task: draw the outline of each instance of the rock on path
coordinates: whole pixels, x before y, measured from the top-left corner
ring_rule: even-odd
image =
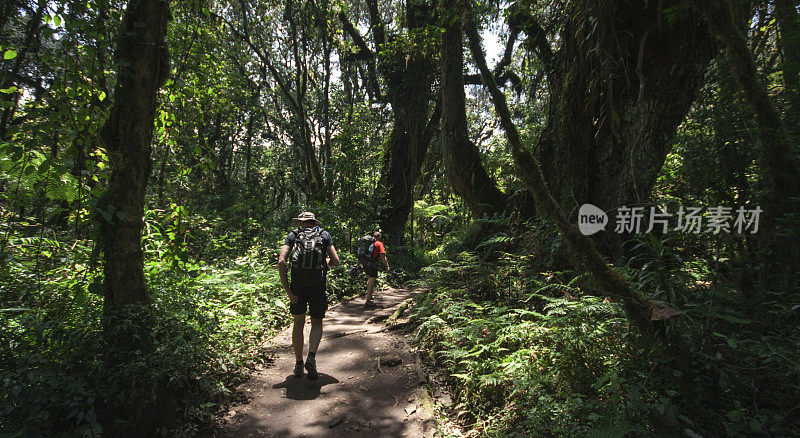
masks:
[[[383,323],[367,323],[368,318],[378,315],[390,314],[401,303],[412,295],[412,290],[391,289],[377,292],[375,302],[381,307],[373,309],[363,309],[363,297],[332,306],[326,314],[323,336],[317,356],[318,381],[293,377],[294,356],[291,347],[291,328],[286,329],[275,338],[276,348],[275,362],[266,369],[254,372],[251,378],[237,389],[248,398],[248,403],[231,408],[221,435],[229,437],[432,437],[434,424],[432,404],[426,390],[420,386],[416,356],[402,334],[382,330]],[[307,322],[305,337],[307,343],[310,326]]]

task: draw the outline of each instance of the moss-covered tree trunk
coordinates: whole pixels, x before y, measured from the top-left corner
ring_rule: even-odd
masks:
[[[433,36],[428,27],[432,22],[431,7],[425,1],[411,0],[405,3],[405,25],[407,32],[405,44],[387,43],[384,29],[378,14],[377,2],[370,1],[370,12],[375,45],[378,49],[378,70],[386,85],[386,96],[392,106],[393,116],[392,131],[386,144],[379,185],[380,203],[378,211],[378,221],[388,243],[397,245],[405,242],[404,231],[413,202],[413,192],[439,117],[438,107],[433,106],[433,86],[436,70]]]
[[[338,14],[339,20],[359,51],[345,55],[344,70],[349,70],[351,61],[359,60],[367,62],[367,77],[363,82],[371,99],[384,99],[390,103],[393,114],[392,130],[386,143],[380,178],[376,192],[376,209],[377,219],[386,240],[391,244],[397,245],[405,243],[404,231],[413,202],[413,190],[420,175],[420,171],[435,131],[439,116],[439,107],[433,105],[433,86],[436,75],[435,50],[435,39],[431,25],[434,19],[431,5],[423,0],[410,0],[405,3],[405,12],[401,24],[405,32],[387,37],[377,0],[368,0],[367,7],[375,51],[371,49],[343,12]],[[385,93],[381,93],[376,77],[376,69],[385,84]],[[349,80],[345,80],[345,88],[349,87]]]
[[[689,8],[670,8],[678,12],[665,13],[675,2],[628,1],[616,0],[595,1],[584,0],[570,3],[566,8],[559,49],[543,60],[547,66],[550,97],[549,122],[536,152],[546,179],[568,214],[584,203],[592,203],[607,211],[631,203],[646,202],[672,143],[677,127],[684,119],[704,79],[704,74],[717,49],[704,24]],[[536,48],[540,56],[550,48],[543,45],[539,33],[531,32],[529,45]]]
[[[99,135],[109,157],[111,174],[107,190],[98,203],[99,239],[103,250],[104,270],[104,289],[103,328],[107,344],[105,352],[109,366],[127,367],[145,360],[152,348],[151,334],[150,299],[144,275],[141,235],[146,189],[151,170],[151,148],[158,91],[169,72],[169,59],[165,39],[169,14],[168,0],[131,0],[127,4],[117,40],[116,57],[117,81],[109,116]],[[123,391],[138,395],[136,404],[112,398],[99,410],[105,432],[111,436],[131,437],[153,435],[155,426],[174,412],[157,382],[114,382]],[[116,420],[123,417],[129,423],[122,427]]]
[[[441,124],[442,154],[446,172],[455,193],[463,199],[473,214],[479,217],[504,211],[506,196],[496,185],[481,163],[480,152],[475,144],[469,139],[466,113],[463,74],[463,40],[461,22],[458,17],[456,0],[442,0],[442,21],[444,25],[444,32],[442,36],[441,67],[441,88],[442,110]]]
[[[413,190],[420,175],[422,166],[435,130],[434,124],[438,123],[440,112],[438,106],[434,108],[432,116],[428,117],[428,105],[431,94],[431,81],[415,81],[417,71],[406,71],[405,80],[416,84],[407,87],[402,98],[417,100],[416,104],[393,105],[394,110],[394,125],[386,146],[379,187],[382,196],[378,213],[379,224],[389,244],[399,245],[405,242],[404,231],[413,203]],[[415,91],[421,85],[424,89]]]
[[[631,287],[619,273],[611,269],[598,252],[590,239],[582,234],[569,220],[556,200],[552,195],[542,172],[540,163],[523,145],[519,132],[513,121],[504,95],[499,89],[486,63],[477,26],[473,20],[467,19],[465,25],[470,44],[470,49],[480,71],[482,80],[487,87],[502,127],[506,134],[514,158],[516,173],[534,197],[535,204],[542,217],[553,220],[579,265],[594,276],[604,296],[616,301],[621,301],[631,322],[646,336],[652,336],[651,316],[654,304],[642,294]],[[445,0],[446,3],[455,3],[470,18],[470,6],[462,2],[470,0]]]
[[[131,305],[147,305],[149,301],[143,270],[143,255],[141,239],[145,193],[151,169],[151,146],[158,91],[169,71],[169,61],[165,38],[169,13],[167,0],[133,0],[128,3],[119,33],[116,53],[117,81],[109,117],[102,129],[100,136],[108,154],[112,171],[107,191],[99,204],[100,236],[104,253],[104,284],[105,290],[104,313],[108,315],[116,313]]]

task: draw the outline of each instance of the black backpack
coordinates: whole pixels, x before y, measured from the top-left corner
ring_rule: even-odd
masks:
[[[363,261],[371,258],[372,254],[372,249],[376,239],[370,235],[365,235],[359,239],[358,244],[356,248],[356,256],[359,260]]]
[[[293,269],[302,269],[321,270],[325,268],[325,264],[324,241],[322,237],[322,230],[319,226],[312,228],[302,228],[295,230],[296,238],[291,254],[291,265]]]

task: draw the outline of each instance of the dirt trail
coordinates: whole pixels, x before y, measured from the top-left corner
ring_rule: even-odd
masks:
[[[250,379],[237,389],[249,399],[246,404],[233,407],[226,418],[223,436],[236,437],[432,437],[434,424],[431,401],[421,384],[417,358],[407,343],[404,335],[391,331],[383,331],[383,322],[366,322],[372,317],[389,315],[406,299],[412,295],[412,290],[390,289],[376,293],[375,301],[381,308],[363,309],[363,297],[333,306],[326,314],[323,337],[317,357],[318,381],[293,377],[294,356],[291,347],[291,328],[284,330],[275,338],[276,348],[275,362],[265,369],[255,372]],[[306,323],[306,341],[310,326]]]

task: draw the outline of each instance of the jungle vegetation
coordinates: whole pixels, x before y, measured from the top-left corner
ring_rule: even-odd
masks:
[[[475,0],[2,0],[0,7],[0,432],[12,436],[192,436],[209,429],[253,367],[268,360],[264,342],[288,323],[287,301],[277,276],[277,254],[292,217],[305,210],[316,212],[349,264],[357,237],[381,228],[396,272],[387,281],[418,286],[411,336],[456,396],[445,412],[473,436],[697,436],[787,436],[800,434],[800,160],[800,25],[797,1]],[[341,267],[332,270],[327,292],[334,300],[360,293],[364,285]],[[589,235],[580,224],[586,203],[608,214],[606,230]],[[641,222],[619,227],[623,211]]]

